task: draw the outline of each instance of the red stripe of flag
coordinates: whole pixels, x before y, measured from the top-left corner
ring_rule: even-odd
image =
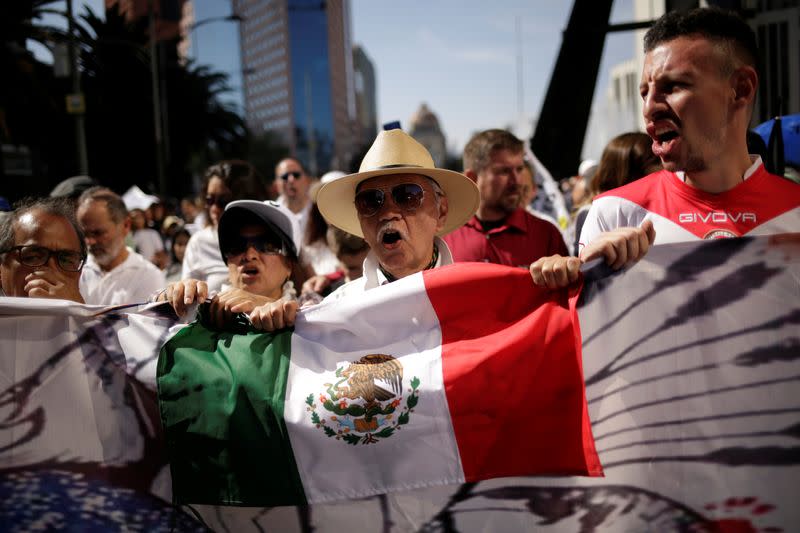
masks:
[[[442,327],[443,377],[448,404],[466,480],[473,481],[495,477],[531,475],[603,475],[595,448],[587,411],[582,370],[578,319],[574,309],[575,291],[572,309],[566,291],[541,290],[533,286],[529,273],[525,270],[490,264],[462,263],[424,272],[425,287]]]

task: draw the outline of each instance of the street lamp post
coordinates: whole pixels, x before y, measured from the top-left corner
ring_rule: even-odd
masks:
[[[84,109],[83,95],[81,90],[78,51],[72,0],[67,0],[67,12],[69,43],[69,55],[72,83],[72,93],[70,97],[78,100],[78,104],[73,111],[69,105],[67,111],[75,114],[75,130],[80,174],[85,175],[89,175],[88,164],[88,155],[86,143]]]
[[[234,22],[241,23],[245,19],[240,15],[234,13],[229,15],[209,17],[188,25],[182,35],[183,39],[191,38],[192,56],[193,61],[198,61],[199,55],[199,39],[192,39],[190,34],[200,27],[213,22]],[[246,76],[255,72],[255,69],[248,67],[236,72],[242,76]],[[242,112],[237,102],[236,108],[237,114]],[[235,90],[237,87],[230,87],[229,90]],[[227,74],[234,74],[228,70]],[[241,85],[239,89],[241,92]]]
[[[209,23],[218,21],[235,22],[240,22],[244,19],[240,15],[236,14],[230,14],[232,15],[211,17],[201,20],[189,25],[186,30],[184,38],[189,37],[192,32],[198,28]],[[192,55],[195,60],[198,56],[198,50],[197,39],[192,39]]]
[[[165,115],[166,111],[165,107],[166,103],[163,99],[166,87],[164,87],[160,71],[156,15],[154,0],[149,0],[148,4],[149,24],[149,36],[151,79],[156,160],[156,167],[159,192],[163,195],[167,195],[168,189],[166,166],[166,160],[168,156],[166,152],[166,130],[167,124]],[[202,20],[190,26],[187,33],[202,25],[216,21],[241,21],[243,17],[233,14],[222,17],[213,17]]]

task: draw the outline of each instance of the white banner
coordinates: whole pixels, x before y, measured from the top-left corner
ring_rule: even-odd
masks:
[[[588,273],[580,311],[587,395],[594,434],[606,478],[517,478],[374,497],[365,500],[300,508],[247,509],[223,508],[173,509],[169,502],[169,485],[153,383],[155,358],[174,321],[153,308],[136,314],[44,300],[0,298],[0,523],[3,529],[195,530],[204,526],[192,512],[217,531],[503,531],[794,531],[800,527],[800,510],[796,504],[800,481],[800,245],[797,235],[659,246],[631,270],[604,277],[597,269]]]

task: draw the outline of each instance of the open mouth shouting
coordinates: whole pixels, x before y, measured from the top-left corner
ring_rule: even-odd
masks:
[[[390,226],[384,226],[379,231],[378,236],[378,240],[385,250],[393,250],[400,246],[401,242],[405,237],[402,232],[397,229]]]
[[[257,279],[260,275],[260,271],[256,265],[252,264],[247,264],[240,268],[240,272],[241,278],[244,283],[250,283]]]
[[[667,157],[674,151],[680,138],[680,134],[677,127],[670,121],[652,123],[647,126],[647,133],[653,139],[652,148],[653,153],[658,157]]]

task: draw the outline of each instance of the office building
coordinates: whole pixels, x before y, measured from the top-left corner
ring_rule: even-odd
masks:
[[[376,77],[373,64],[364,50],[360,45],[354,45],[353,50],[353,58],[355,98],[357,123],[357,143],[362,146],[371,144],[377,135]]]
[[[434,161],[436,167],[445,167],[447,157],[445,136],[442,131],[437,117],[428,107],[425,103],[423,103],[410,120],[409,134],[424,146],[430,153]]]
[[[150,13],[154,11],[156,19],[156,32],[158,40],[167,40],[176,38],[179,34],[179,27],[185,0],[105,0],[105,6],[107,10],[118,5],[119,12],[125,15],[128,20],[134,21],[149,17]]]
[[[328,0],[324,2],[305,0],[233,0],[233,12],[241,17],[240,28],[241,59],[244,75],[244,102],[246,123],[255,135],[273,131],[286,145],[292,154],[303,162],[311,174],[318,175],[335,168],[345,168],[353,154],[356,115],[349,4],[348,0]]]

